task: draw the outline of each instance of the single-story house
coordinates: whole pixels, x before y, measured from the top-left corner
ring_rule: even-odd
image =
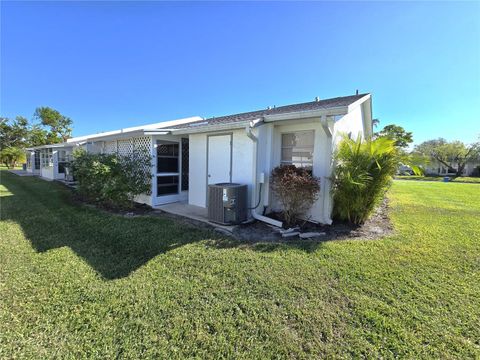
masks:
[[[73,149],[77,144],[62,143],[58,144],[45,145],[27,149],[26,159],[27,161],[26,169],[27,171],[46,179],[51,180],[58,180],[65,179],[65,166],[70,160]]]
[[[248,185],[248,207],[253,208],[249,216],[272,223],[276,222],[263,216],[264,212],[280,210],[279,205],[269,188],[269,176],[273,168],[281,164],[290,164],[311,169],[313,175],[321,179],[321,193],[308,214],[309,219],[321,223],[331,223],[332,198],[330,192],[330,176],[334,165],[332,155],[342,135],[369,137],[372,133],[372,101],[370,93],[353,95],[322,100],[318,98],[310,102],[268,108],[250,112],[205,119],[198,117],[177,120],[69,139],[67,143],[54,146],[31,149],[30,171],[37,171],[37,152],[40,151],[40,176],[55,178],[60,175],[59,160],[55,160],[59,148],[65,148],[68,154],[75,146],[84,146],[87,151],[126,154],[140,148],[150,151],[153,159],[151,168],[152,190],[150,195],[141,196],[136,200],[154,207],[173,202],[183,202],[203,208],[208,207],[208,184],[232,182]],[[52,171],[42,171],[42,160],[45,156]]]
[[[425,168],[426,175],[438,176],[439,175],[456,175],[457,170],[456,167],[448,167],[441,163],[437,161],[431,161]],[[464,170],[463,168],[462,176],[478,176],[479,171],[480,167],[480,161],[470,161],[466,163]]]

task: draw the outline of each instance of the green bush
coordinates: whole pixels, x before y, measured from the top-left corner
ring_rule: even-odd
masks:
[[[115,154],[92,154],[82,150],[74,151],[74,158],[71,165],[75,178],[78,182],[78,190],[81,195],[85,196],[88,200],[98,202],[111,207],[120,208],[131,208],[133,205],[133,200],[136,195],[143,194],[150,194],[151,190],[151,175],[150,171],[151,161],[151,157],[147,152],[137,151],[131,155],[123,156]]]
[[[319,179],[311,175],[309,171],[303,168],[298,168],[293,165],[282,165],[272,169],[271,182],[272,189],[277,196],[283,208],[283,216],[285,221],[285,225],[290,226],[295,225],[300,216],[304,215],[311,207],[316,199],[320,190]]]
[[[394,141],[386,138],[380,138],[363,140],[359,138],[355,140],[344,137],[335,154],[335,167],[333,175],[333,184],[332,188],[334,204],[333,215],[336,219],[345,220],[357,224],[363,223],[372,213],[375,208],[382,200],[400,163],[400,157],[394,145]]]

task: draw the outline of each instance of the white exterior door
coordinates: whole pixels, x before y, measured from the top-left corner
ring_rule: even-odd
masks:
[[[208,170],[207,174],[208,180],[207,179],[208,184],[222,183],[231,181],[231,170],[232,148],[232,134],[226,135],[218,135],[208,136]]]

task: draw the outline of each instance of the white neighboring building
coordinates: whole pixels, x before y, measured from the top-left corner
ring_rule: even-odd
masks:
[[[425,170],[426,175],[431,175],[435,176],[440,175],[456,175],[456,168],[449,168],[443,164],[436,161],[431,161],[433,162],[429,163]],[[463,171],[462,176],[479,176],[477,168],[480,167],[480,161],[472,161],[467,163]]]
[[[269,188],[269,175],[273,168],[281,164],[292,164],[311,169],[313,175],[321,179],[321,194],[310,211],[310,220],[322,223],[331,223],[332,198],[330,192],[330,180],[333,164],[332,155],[343,134],[366,137],[372,136],[372,102],[370,93],[328,99],[271,108],[250,112],[206,119],[196,117],[74,138],[63,144],[31,149],[30,171],[35,172],[35,151],[41,150],[40,160],[47,156],[48,171],[41,167],[39,171],[40,176],[54,179],[62,177],[55,159],[58,154],[58,149],[62,147],[70,151],[75,146],[82,146],[92,152],[127,154],[141,148],[150,151],[153,159],[151,168],[152,180],[152,190],[150,195],[141,196],[136,200],[153,206],[182,201],[203,208],[208,207],[207,192],[209,184],[228,182],[248,184],[248,206],[253,207],[260,201],[260,206],[250,212],[253,218],[262,218],[265,211],[280,210]]]
[[[65,143],[59,144],[45,145],[27,149],[26,158],[27,156],[27,171],[46,179],[51,180],[60,180],[65,178],[65,166],[70,159],[74,146],[73,144]]]

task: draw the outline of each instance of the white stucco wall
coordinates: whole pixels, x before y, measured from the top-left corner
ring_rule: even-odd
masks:
[[[245,129],[233,131],[232,156],[232,183],[248,184],[248,206],[254,206],[252,200],[253,169],[254,157],[253,159],[254,151],[254,143],[246,134]]]
[[[207,207],[207,173],[208,169],[207,160],[207,147],[208,135],[221,134],[225,132],[213,133],[191,134],[189,137],[190,143],[189,176],[189,204],[203,207]],[[232,182],[244,184],[248,184],[248,191],[249,207],[251,197],[253,170],[253,143],[246,134],[245,130],[241,129],[227,132],[232,134]]]
[[[189,155],[189,187],[188,200],[189,204],[204,207],[206,206],[206,189],[207,167],[206,165],[207,161],[207,134],[191,134],[189,137],[189,144],[190,148]]]
[[[281,158],[281,134],[285,133],[308,130],[314,130],[314,136],[313,169],[313,175],[320,179],[320,183],[322,190],[325,186],[325,178],[329,176],[329,164],[330,154],[329,149],[330,143],[320,122],[320,119],[315,119],[308,122],[296,120],[285,122],[280,122],[275,125],[271,124],[264,128],[260,127],[260,141],[258,169],[259,173],[263,171],[265,174],[265,181],[263,198],[267,197],[270,210],[276,211],[281,210],[279,203],[269,191],[269,177],[271,170],[280,164]],[[312,207],[306,217],[318,222],[325,222],[329,214],[324,214],[324,198],[330,196],[328,192],[321,191],[317,200]],[[270,131],[272,134],[270,165],[269,162],[266,148],[269,141],[265,138]],[[263,211],[263,208],[257,211],[259,212]],[[265,147],[264,151],[260,150]]]
[[[359,134],[364,138],[364,128],[363,109],[361,104],[354,109],[335,122],[333,134],[334,144],[336,147],[342,138],[342,134],[351,135],[351,139],[356,139]]]

